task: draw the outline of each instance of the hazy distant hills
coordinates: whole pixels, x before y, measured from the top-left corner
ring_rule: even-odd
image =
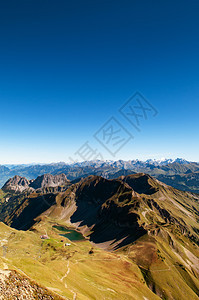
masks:
[[[117,161],[88,161],[79,163],[69,164],[63,162],[43,165],[12,165],[0,166],[0,187],[10,178],[16,175],[27,178],[29,180],[34,179],[44,174],[50,174],[55,175],[64,173],[69,180],[73,181],[91,175],[95,175],[102,176],[108,179],[116,178],[120,176],[140,172],[146,173],[174,187],[195,192],[199,192],[198,180],[199,164],[195,162],[190,162],[180,158],[176,158],[178,159],[150,160],[143,161],[137,160],[125,161],[121,160]]]

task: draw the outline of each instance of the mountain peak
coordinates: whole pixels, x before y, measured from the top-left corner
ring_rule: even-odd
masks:
[[[54,175],[50,174],[46,174],[39,176],[30,184],[30,188],[31,187],[35,189],[43,188],[48,187],[54,187],[64,185],[69,182],[65,174]]]
[[[46,174],[39,176],[34,180],[29,180],[24,177],[23,177],[16,175],[12,178],[11,178],[6,182],[2,188],[3,191],[8,192],[23,192],[29,190],[31,191],[36,190],[41,188],[62,186],[66,184],[69,182],[65,174],[53,175],[49,174]]]
[[[14,177],[9,179],[4,185],[2,188],[3,191],[22,192],[27,189],[29,188],[30,181],[24,177],[23,177],[16,175]]]

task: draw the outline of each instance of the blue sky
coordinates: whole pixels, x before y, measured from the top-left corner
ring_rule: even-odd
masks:
[[[101,1],[81,1],[23,0],[13,1],[0,1],[0,102],[1,106],[0,123],[0,163],[21,163],[69,161],[69,157],[75,160],[82,160],[78,150],[87,142],[96,154],[100,153],[104,159],[140,159],[170,157],[182,157],[189,160],[199,161],[198,151],[199,145],[198,133],[199,125],[198,113],[199,109],[199,20],[198,15],[199,1],[133,1],[127,0]],[[112,116],[134,137],[118,150],[114,156],[93,136]],[[119,111],[120,107],[138,90],[158,112],[157,116],[148,115],[146,120],[140,116],[141,124],[139,133]]]

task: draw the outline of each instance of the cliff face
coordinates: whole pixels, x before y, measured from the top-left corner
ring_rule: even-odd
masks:
[[[3,192],[8,192],[21,193],[25,191],[33,192],[34,190],[43,189],[51,187],[51,188],[55,188],[59,186],[63,186],[69,183],[67,179],[65,174],[55,175],[54,176],[50,174],[45,174],[41,176],[39,176],[34,180],[29,180],[24,177],[21,177],[17,175],[7,181],[2,188]]]
[[[2,188],[3,191],[8,192],[20,192],[20,193],[24,191],[29,189],[30,181],[25,178],[26,177],[21,177],[17,175],[12,178],[11,178],[6,182]]]
[[[30,188],[31,187],[35,189],[50,187],[62,186],[63,185],[67,184],[69,182],[65,174],[55,175],[54,176],[50,174],[45,174],[41,176],[39,176],[30,184]]]

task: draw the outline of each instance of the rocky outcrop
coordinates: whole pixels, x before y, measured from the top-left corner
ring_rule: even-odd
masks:
[[[35,282],[29,278],[13,270],[1,270],[0,268],[0,299],[4,300],[11,299],[25,299],[32,300],[36,299],[55,300],[59,300],[66,299],[56,294],[55,294],[44,287],[42,287]]]
[[[41,176],[39,176],[30,184],[30,188],[31,187],[35,189],[50,187],[55,187],[64,185],[68,183],[69,182],[65,174],[55,175],[54,176],[50,174],[45,174]]]
[[[2,188],[3,191],[6,192],[12,192],[19,193],[24,191],[30,189],[29,184],[30,186],[30,181],[25,178],[26,177],[21,177],[17,175],[12,178],[11,178],[6,182]]]
[[[54,176],[50,174],[45,174],[41,176],[39,176],[34,180],[29,180],[24,177],[21,177],[17,175],[7,181],[2,188],[3,192],[8,192],[21,193],[25,191],[34,192],[32,191],[40,189],[43,193],[42,189],[50,188],[54,188],[63,186],[69,183],[67,179],[65,174],[55,175]]]

